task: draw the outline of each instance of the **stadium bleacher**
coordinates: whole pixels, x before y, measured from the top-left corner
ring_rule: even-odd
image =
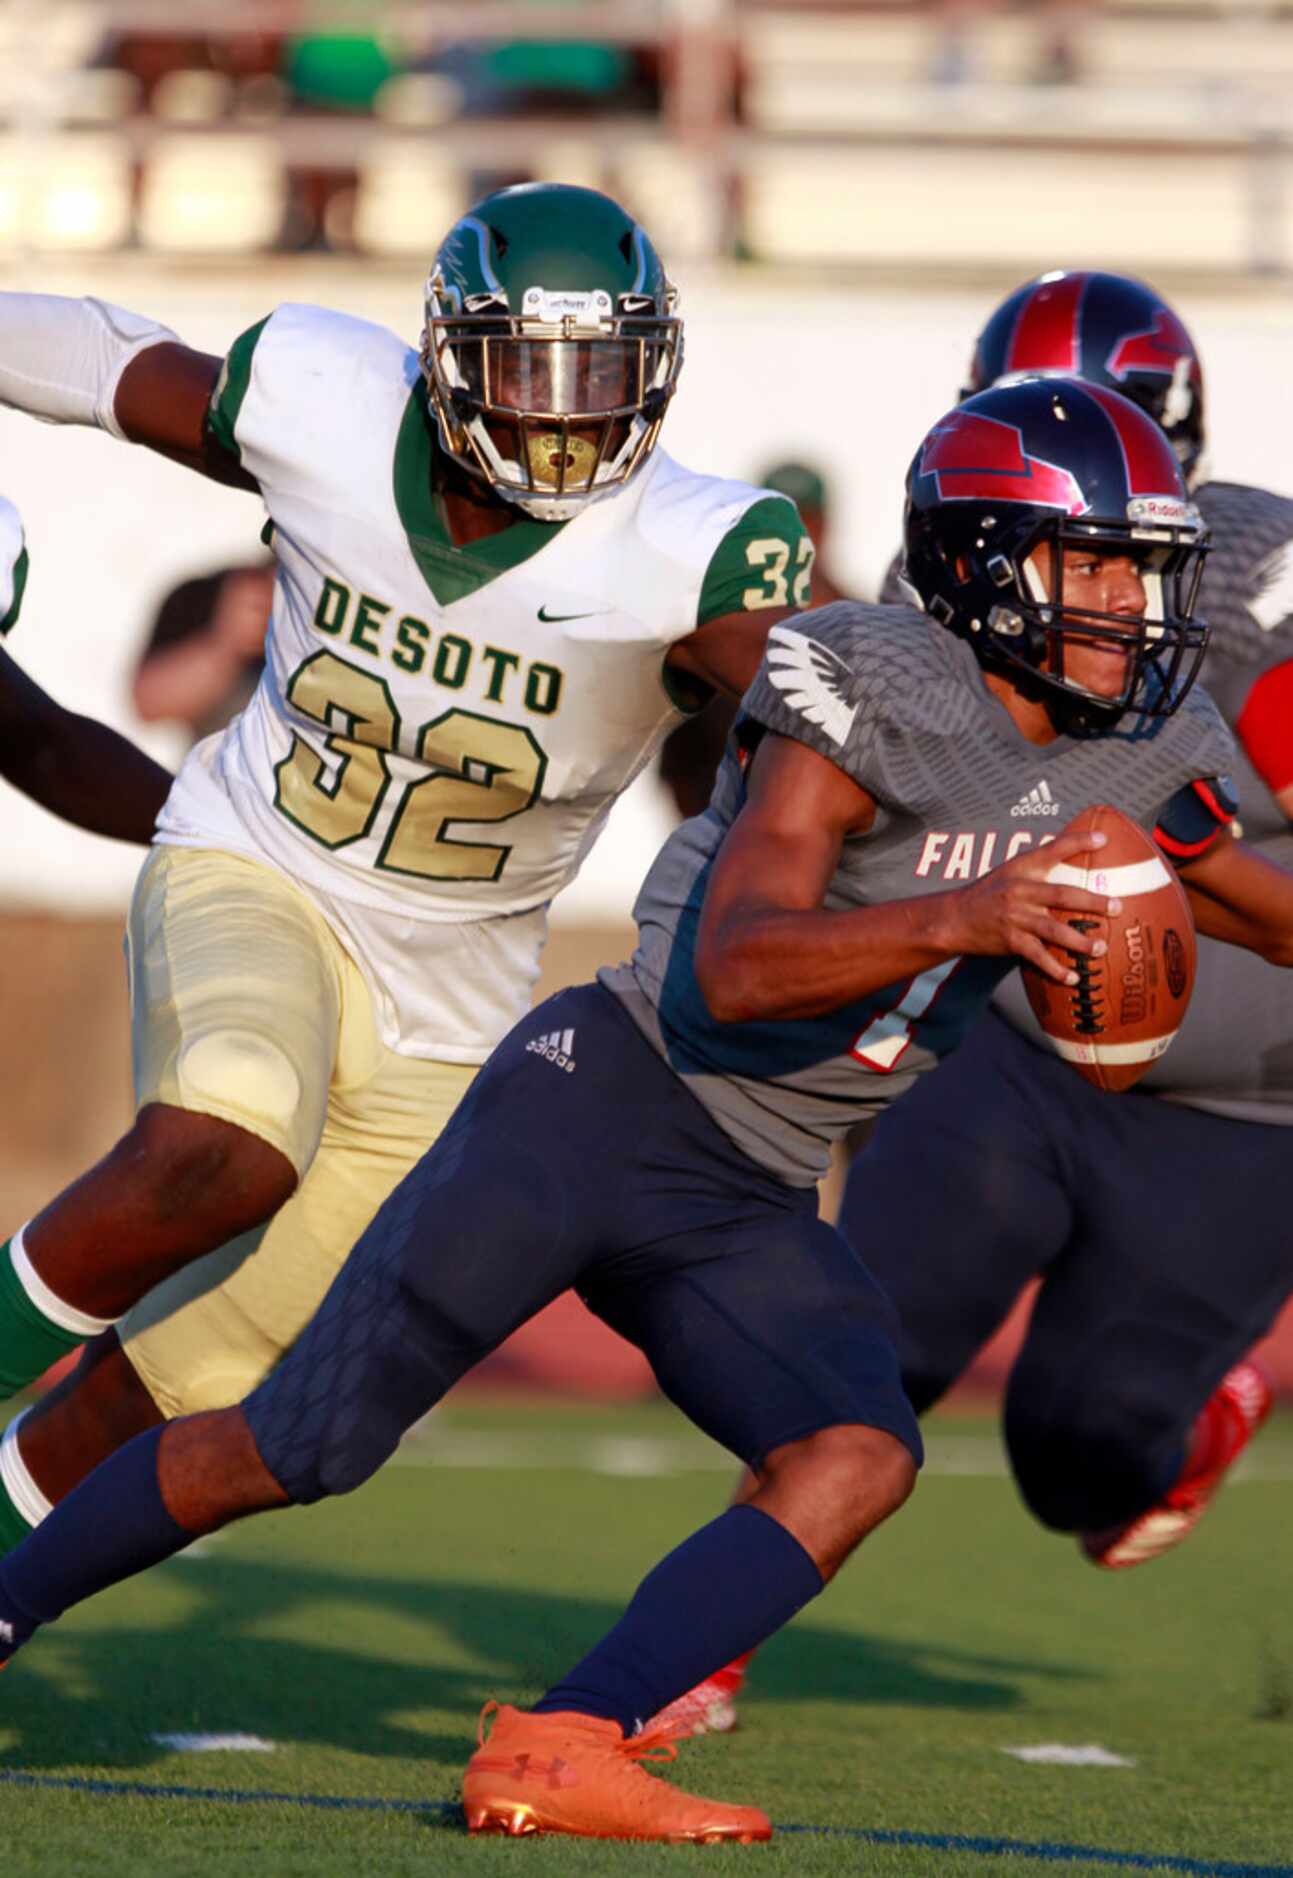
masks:
[[[182,34],[155,0],[75,0],[48,8],[36,65],[11,59],[0,97],[0,252],[66,252],[142,248],[178,256],[317,247],[399,261],[484,183],[540,173],[619,188],[681,256],[840,267],[1027,266],[1033,218],[1043,197],[1056,252],[1084,259],[1099,227],[1099,257],[1111,264],[1231,275],[1281,272],[1293,262],[1293,9],[1260,0],[1095,0],[1075,25],[1073,84],[1038,83],[1039,12],[987,7],[968,16],[964,83],[937,82],[947,17],[938,6],[711,0],[706,4],[436,5],[363,9],[363,26],[311,36],[275,3],[188,7]],[[17,46],[18,12],[0,7],[0,49]]]

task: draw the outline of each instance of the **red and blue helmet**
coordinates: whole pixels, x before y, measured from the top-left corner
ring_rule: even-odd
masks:
[[[1043,275],[1016,290],[997,308],[981,331],[971,359],[967,397],[994,385],[1029,375],[1077,377],[1123,393],[1155,419],[1171,441],[1188,484],[1204,449],[1204,393],[1202,368],[1193,340],[1177,314],[1151,287],[1131,277],[1105,272],[1056,270]]]
[[[1186,491],[1176,457],[1161,428],[1134,403],[1102,386],[1075,379],[1034,378],[980,392],[948,412],[925,436],[909,470],[905,519],[905,576],[929,615],[970,643],[981,665],[1007,674],[1027,694],[1044,698],[1058,727],[1074,733],[1106,730],[1128,711],[1162,717],[1177,709],[1198,672],[1208,629],[1192,618],[1207,532]],[[1144,616],[1064,609],[1062,598],[1063,552],[1070,547],[1133,558],[1146,594]],[[1133,648],[1122,693],[1110,699],[1088,691],[1065,674],[1065,641]],[[1043,542],[1052,544],[1049,557],[1035,554]]]

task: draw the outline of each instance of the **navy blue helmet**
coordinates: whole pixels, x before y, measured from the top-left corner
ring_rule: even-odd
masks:
[[[965,396],[1025,375],[1078,377],[1123,393],[1155,419],[1169,437],[1189,483],[1204,449],[1204,390],[1201,364],[1191,336],[1176,313],[1151,287],[1131,277],[1104,272],[1058,270],[1043,275],[1014,291],[990,317],[975,344]]]
[[[1059,729],[1076,733],[1106,731],[1127,711],[1163,717],[1178,707],[1196,676],[1206,642],[1206,626],[1192,618],[1207,533],[1187,493],[1175,455],[1161,428],[1127,397],[1076,379],[1033,378],[983,391],[954,408],[925,436],[909,471],[905,520],[905,577],[929,614],[970,643],[983,667],[1007,673],[1027,694],[1044,698]],[[1066,609],[1062,601],[1063,552],[1070,547],[1132,558],[1146,594],[1144,615]],[[1113,698],[1094,694],[1065,674],[1065,642],[1074,640],[1132,651],[1122,692]]]

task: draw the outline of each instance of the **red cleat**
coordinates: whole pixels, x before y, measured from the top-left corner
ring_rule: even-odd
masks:
[[[736,1729],[739,1721],[735,1700],[742,1690],[748,1666],[754,1654],[753,1649],[738,1657],[668,1705],[646,1724],[650,1732],[662,1731],[676,1738],[699,1736],[708,1733],[726,1733]]]
[[[1104,1532],[1078,1535],[1081,1548],[1093,1563],[1111,1569],[1127,1568],[1153,1559],[1185,1539],[1203,1515],[1232,1464],[1266,1420],[1273,1402],[1272,1390],[1262,1370],[1246,1360],[1229,1371],[1195,1420],[1189,1457],[1180,1476],[1161,1501],[1121,1527]]]
[[[677,1751],[666,1737],[654,1731],[625,1738],[618,1723],[577,1713],[533,1713],[491,1703],[482,1711],[478,1747],[463,1776],[462,1801],[470,1833],[494,1832],[515,1836],[550,1833],[613,1839],[679,1843],[732,1841],[747,1843],[771,1838],[772,1824],[761,1810],[706,1799],[682,1791],[648,1772],[642,1760],[673,1760]],[[497,1712],[487,1740],[483,1723],[491,1708]]]

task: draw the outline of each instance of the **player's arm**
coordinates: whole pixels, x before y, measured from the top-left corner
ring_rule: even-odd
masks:
[[[1250,949],[1276,965],[1293,968],[1293,875],[1229,833],[1224,831],[1202,855],[1180,866],[1181,879],[1187,893],[1198,930],[1207,936]]]
[[[52,813],[88,831],[147,845],[151,840],[156,819],[173,783],[171,775],[124,737],[95,720],[69,712],[54,701],[4,653],[0,651],[0,776]]]
[[[695,630],[672,645],[664,663],[675,682],[681,678],[688,693],[699,703],[715,691],[740,698],[756,676],[771,626],[812,605],[813,544],[792,502],[778,495],[753,502],[724,536],[711,559],[700,590]]]
[[[671,648],[665,663],[673,675],[684,674],[691,688],[701,696],[713,690],[739,699],[753,681],[765,652],[768,633],[774,625],[794,615],[798,609],[790,606],[758,612],[733,612],[709,620]]]
[[[175,342],[165,342],[141,351],[125,368],[115,393],[114,413],[123,438],[145,446],[216,481],[256,491],[255,480],[218,441],[209,423],[210,409],[222,369],[222,360]]]
[[[1293,821],[1293,658],[1271,667],[1256,679],[1248,693],[1236,723],[1236,732],[1250,760],[1285,814]]]
[[[770,733],[758,745],[748,771],[746,800],[716,856],[702,910],[696,957],[697,980],[711,1012],[720,1021],[818,1016],[961,954],[1020,955],[1061,983],[1076,983],[1076,974],[1052,955],[1045,942],[1098,954],[1103,944],[1061,922],[1055,914],[1117,910],[1107,897],[1048,884],[1046,874],[1056,861],[1091,850],[1092,835],[1061,833],[1054,842],[995,870],[979,882],[939,894],[846,910],[826,909],[823,902],[846,840],[869,829],[877,808],[868,792],[830,760],[792,738]]]
[[[5,292],[0,295],[0,402],[49,422],[92,426],[144,445],[217,480],[249,488],[257,486],[211,428],[208,415],[223,361],[185,346],[168,327],[96,299]]]
[[[1293,874],[1267,859],[1234,835],[1232,826],[1239,804],[1227,777],[1198,779],[1171,798],[1161,813],[1154,831],[1156,840],[1178,868],[1200,933],[1252,950],[1278,965],[1293,965]]]

